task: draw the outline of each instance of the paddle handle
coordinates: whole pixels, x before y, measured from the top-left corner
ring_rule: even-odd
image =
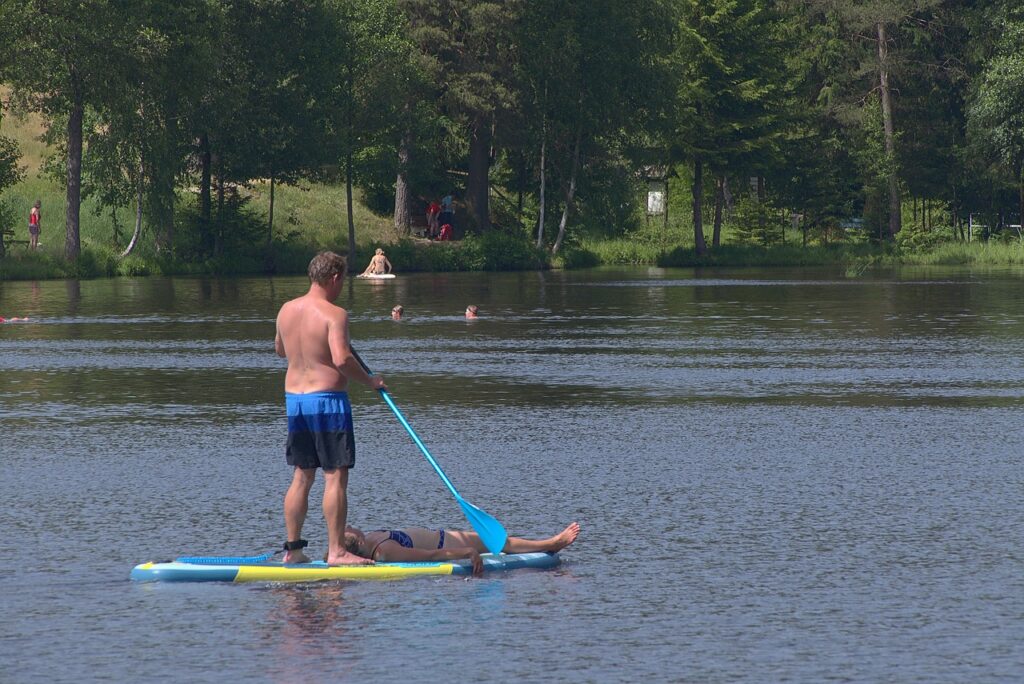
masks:
[[[392,399],[387,391],[383,389],[377,390],[386,403],[431,465],[454,496],[461,502],[462,498],[454,486],[433,457]],[[352,349],[353,354],[359,364],[368,375],[372,377],[373,373],[356,351]]]

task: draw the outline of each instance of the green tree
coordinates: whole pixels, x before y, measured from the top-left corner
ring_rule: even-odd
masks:
[[[783,63],[779,19],[769,3],[759,0],[679,0],[680,40],[675,56],[679,76],[675,111],[668,134],[668,145],[673,162],[687,161],[692,164],[692,199],[695,250],[701,255],[708,250],[703,227],[704,180],[709,169],[717,179],[715,245],[718,241],[724,182],[727,172],[754,174],[761,178],[777,155],[782,123],[785,119],[783,109],[785,76],[779,68]],[[763,192],[759,192],[759,201],[764,202]]]
[[[1024,12],[1011,10],[1006,13],[999,25],[1001,37],[996,53],[988,63],[980,77],[976,93],[971,103],[969,112],[971,131],[979,146],[989,157],[1003,164],[1010,170],[1018,188],[1018,223],[1024,222],[1024,55],[1020,48],[1024,35]]]
[[[18,37],[9,48],[9,61],[3,68],[4,78],[13,86],[22,103],[44,115],[48,122],[64,121],[64,136],[66,143],[66,184],[65,257],[76,261],[81,251],[80,224],[83,137],[83,122],[87,105],[100,106],[121,80],[122,61],[117,51],[123,9],[119,4],[102,0],[6,0],[0,7],[0,24],[6,24],[9,35]]]
[[[6,203],[3,194],[6,189],[20,182],[24,176],[24,169],[18,165],[20,154],[16,141],[0,134],[0,233],[7,230],[12,229],[16,221],[13,208]],[[4,236],[0,234],[0,257],[5,255],[5,241]],[[0,122],[2,122],[2,111],[0,111]]]
[[[491,225],[489,205],[492,143],[497,117],[513,103],[512,77],[513,51],[512,30],[523,0],[500,2],[489,0],[403,0],[400,5],[410,20],[410,37],[427,63],[435,66],[429,70],[439,74],[441,80],[437,84],[442,112],[462,125],[468,144],[465,200],[471,227],[485,232]]]

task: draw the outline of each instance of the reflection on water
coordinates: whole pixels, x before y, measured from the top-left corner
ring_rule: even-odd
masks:
[[[176,680],[396,680],[412,662],[419,671],[476,677],[489,664],[524,680],[859,681],[1014,681],[1024,669],[1024,602],[1021,492],[1024,310],[1020,274],[922,270],[849,280],[823,270],[712,271],[641,269],[559,273],[413,275],[386,282],[352,281],[342,296],[360,353],[388,379],[395,400],[463,495],[501,519],[513,534],[548,535],[575,519],[584,529],[559,570],[471,580],[449,578],[300,585],[134,585],[125,579],[133,563],[183,554],[249,554],[280,547],[281,500],[290,476],[283,462],[283,362],[273,354],[274,315],[283,301],[304,291],[305,278],[159,278],[0,284],[0,314],[31,316],[31,323],[0,327],[0,475],[5,497],[0,524],[17,543],[0,548],[6,606],[0,626],[2,652],[17,653],[24,681],[168,678]],[[466,526],[448,491],[375,394],[353,389],[359,458],[350,485],[350,520],[358,526]],[[317,551],[325,545],[317,484],[305,533]],[[480,307],[481,319],[467,322],[461,314],[470,302]],[[400,302],[407,314],[398,324],[388,314]],[[43,563],[25,563],[25,546]]]
[[[350,607],[345,601],[345,585],[339,582],[313,585],[273,586],[266,590],[272,595],[268,603],[271,609],[260,623],[260,629],[266,648],[279,652],[278,661],[289,666],[273,673],[277,682],[291,674],[307,674],[301,670],[295,673],[294,664],[322,658],[327,641],[331,646],[332,657],[338,659],[338,675],[350,674],[345,662],[351,662],[345,649],[354,638],[347,624],[347,612]]]

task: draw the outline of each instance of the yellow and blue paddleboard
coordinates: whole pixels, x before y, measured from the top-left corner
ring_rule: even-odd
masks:
[[[181,558],[174,561],[145,563],[135,566],[129,575],[132,580],[146,582],[160,581],[167,582],[302,582],[326,580],[391,580],[424,575],[470,575],[473,569],[468,561],[402,563],[379,563],[369,566],[329,566],[320,561],[303,564],[286,564],[269,560],[256,562],[230,563],[213,563],[200,559]],[[539,552],[516,554],[482,554],[485,573],[523,568],[545,569],[557,566],[560,562],[559,555]]]

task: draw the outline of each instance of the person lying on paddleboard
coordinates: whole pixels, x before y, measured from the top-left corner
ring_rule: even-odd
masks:
[[[479,576],[484,571],[480,554],[488,551],[479,536],[473,532],[449,529],[432,529],[420,527],[412,527],[390,530],[376,530],[364,532],[348,525],[345,536],[345,548],[351,553],[374,561],[389,562],[413,562],[470,559],[473,567],[473,574]],[[580,528],[578,522],[573,522],[557,535],[545,539],[533,540],[509,536],[503,549],[504,553],[556,552],[573,543],[579,534]]]
[[[386,257],[382,248],[377,248],[375,254],[371,259],[370,262],[362,275],[382,275],[386,273],[390,273],[392,269],[392,265]]]

